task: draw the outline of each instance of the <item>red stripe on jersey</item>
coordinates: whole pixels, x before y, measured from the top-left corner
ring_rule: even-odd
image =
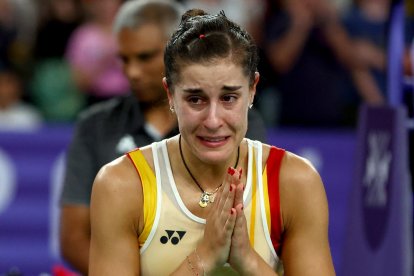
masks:
[[[269,156],[267,162],[267,173],[268,187],[269,203],[271,218],[271,227],[270,234],[273,246],[277,254],[280,256],[281,245],[282,237],[282,223],[280,207],[279,179],[279,175],[281,162],[285,153],[285,150],[272,146],[270,150]]]

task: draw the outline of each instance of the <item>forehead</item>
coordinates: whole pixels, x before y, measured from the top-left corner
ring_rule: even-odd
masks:
[[[157,49],[164,48],[167,40],[165,33],[161,26],[154,23],[148,23],[136,28],[124,28],[118,33],[117,37],[119,50],[122,52],[128,52],[132,51],[137,52],[151,51]]]
[[[194,87],[206,86],[207,87],[229,85],[246,85],[249,81],[248,77],[243,73],[243,69],[240,65],[236,64],[229,59],[224,59],[220,60],[216,60],[211,62],[199,63],[192,63],[182,66],[177,85],[189,88]]]

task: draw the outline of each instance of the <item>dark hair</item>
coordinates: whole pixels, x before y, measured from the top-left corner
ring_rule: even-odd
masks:
[[[245,75],[249,77],[250,85],[253,84],[258,63],[257,47],[248,33],[238,25],[227,18],[222,10],[218,15],[211,15],[199,9],[192,9],[184,13],[178,28],[167,43],[164,55],[165,71],[168,87],[173,88],[172,84],[179,81],[179,70],[185,65],[196,63],[211,62],[217,59],[224,58],[229,58],[236,64],[242,66]]]

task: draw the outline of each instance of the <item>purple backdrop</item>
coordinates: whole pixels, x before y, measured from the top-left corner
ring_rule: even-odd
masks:
[[[412,192],[409,180],[407,131],[405,110],[401,108],[385,107],[371,107],[363,106],[360,115],[358,137],[355,180],[352,189],[352,196],[351,200],[344,252],[344,262],[343,267],[344,275],[376,275],[380,276],[390,275],[413,276],[412,263],[413,250],[412,241]]]

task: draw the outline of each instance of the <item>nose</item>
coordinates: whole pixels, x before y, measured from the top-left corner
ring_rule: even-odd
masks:
[[[142,78],[142,76],[143,72],[142,67],[139,63],[135,61],[132,61],[124,65],[124,69],[125,73],[130,80],[138,80]]]
[[[207,112],[206,117],[204,121],[204,126],[209,130],[213,131],[219,129],[222,125],[223,122],[222,117],[222,111],[219,104],[215,103],[211,103],[207,109],[206,112]]]

